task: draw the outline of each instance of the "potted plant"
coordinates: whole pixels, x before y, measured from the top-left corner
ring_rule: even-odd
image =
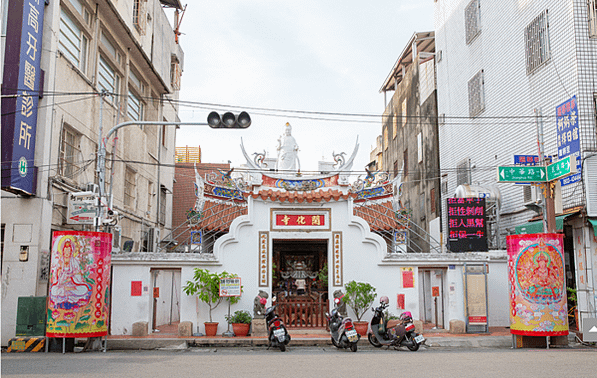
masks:
[[[376,289],[369,283],[350,281],[345,286],[346,293],[344,299],[347,304],[353,311],[357,320],[354,324],[357,331],[360,335],[367,335],[368,322],[362,322],[361,318],[373,303],[376,296]]]
[[[573,288],[569,287],[566,288],[566,289],[568,293],[568,297],[567,298],[570,303],[569,314],[572,312],[574,314],[574,318],[576,329],[579,330],[579,328],[578,310],[576,306],[577,302],[577,290]]]
[[[327,263],[325,263],[319,272],[317,277],[318,279],[322,289],[327,289],[328,285],[328,267]]]
[[[204,322],[206,336],[215,336],[217,332],[218,322],[213,322],[212,317],[212,310],[216,308],[222,301],[226,297],[219,297],[219,291],[220,279],[222,278],[231,277],[231,275],[225,271],[219,274],[205,269],[196,268],[194,271],[194,276],[192,281],[187,281],[186,285],[182,288],[187,295],[197,295],[198,298],[209,306],[209,322]]]
[[[250,326],[252,319],[250,312],[245,310],[236,310],[232,316],[226,316],[226,319],[229,324],[232,324],[233,331],[236,336],[247,336]]]

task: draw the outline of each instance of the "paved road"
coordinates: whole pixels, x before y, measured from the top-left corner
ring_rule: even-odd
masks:
[[[1,364],[1,377],[194,377],[226,378],[237,377],[270,377],[274,378],[295,377],[364,377],[368,378],[405,376],[414,377],[575,377],[595,377],[597,373],[597,349],[552,349],[548,350],[524,349],[422,349],[417,352],[364,348],[355,353],[345,350],[330,348],[289,347],[287,352],[262,348],[193,348],[177,350],[92,352],[63,354],[59,353],[2,353]]]

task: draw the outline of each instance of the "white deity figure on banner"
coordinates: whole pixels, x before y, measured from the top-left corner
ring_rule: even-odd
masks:
[[[277,149],[278,151],[278,157],[276,166],[277,170],[282,171],[288,171],[292,172],[300,170],[300,164],[299,159],[297,155],[299,148],[294,138],[291,134],[291,127],[289,123],[286,124],[285,134],[278,139],[279,144]]]

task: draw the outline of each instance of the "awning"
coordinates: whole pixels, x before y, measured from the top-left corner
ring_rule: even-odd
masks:
[[[592,224],[594,232],[594,234],[597,238],[597,219],[588,219],[588,221]]]
[[[543,220],[528,222],[521,225],[515,227],[515,234],[526,234],[543,233]],[[566,215],[556,216],[556,231],[563,231],[563,225],[564,219],[573,214],[564,214]]]

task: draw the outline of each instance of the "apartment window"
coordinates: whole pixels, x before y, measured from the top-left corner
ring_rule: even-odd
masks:
[[[136,172],[132,169],[127,166],[125,172],[124,195],[124,205],[131,208],[134,208],[135,201],[136,195]]]
[[[474,117],[483,112],[485,104],[484,103],[484,85],[483,70],[480,70],[468,83],[468,90],[469,112],[469,116]]]
[[[550,53],[548,29],[548,13],[546,9],[530,23],[525,29],[525,40],[526,66],[527,74],[533,73],[550,59]]]
[[[476,37],[480,33],[481,29],[480,18],[480,5],[479,0],[472,0],[465,9],[465,16],[466,38],[466,44],[470,44]]]
[[[151,214],[153,202],[153,198],[154,194],[153,189],[154,183],[150,181],[149,183],[148,181],[148,185],[147,208],[147,213],[148,215]]]
[[[408,149],[405,149],[403,153],[403,177],[407,177],[408,175]]]
[[[78,169],[78,159],[81,153],[80,144],[81,135],[68,127],[63,128],[60,152],[60,167],[61,175],[64,177],[72,178]]]
[[[397,128],[398,118],[397,109],[394,109],[394,114],[392,115],[393,125],[393,136],[392,134],[393,139],[395,139],[397,135]]]
[[[133,0],[133,23],[136,28],[141,35],[145,35],[146,23],[146,0]]]
[[[161,142],[162,146],[166,146],[167,135],[166,130],[166,125],[162,125],[161,128]]]
[[[120,78],[116,72],[106,60],[100,55],[99,59],[98,76],[98,85],[100,89],[104,90],[110,94],[107,98],[109,101],[114,102],[116,98],[115,94],[118,94],[120,85]]]
[[[160,215],[159,220],[160,224],[165,224],[166,214],[166,197],[167,189],[163,186],[162,185],[160,192],[160,204],[159,209]]]
[[[471,180],[470,159],[466,158],[457,164],[457,182],[456,184],[457,186],[465,184],[471,184]]]
[[[402,102],[402,125],[403,127],[406,125],[407,121],[407,102],[406,97]]]
[[[88,39],[84,34],[80,26],[63,10],[61,10],[60,22],[59,41],[58,49],[70,62],[84,72],[86,71]]]
[[[383,147],[385,151],[388,147],[388,127],[384,127],[383,132],[383,139],[384,145]]]
[[[436,213],[437,206],[436,205],[436,194],[435,196],[436,191],[433,187],[430,191],[430,211],[432,214]]]
[[[589,32],[589,36],[592,37],[597,37],[597,0],[588,0],[588,14]]]
[[[181,78],[182,72],[180,64],[177,58],[176,57],[172,57],[171,62],[171,85],[173,90],[176,91],[180,90],[181,82]]]
[[[393,168],[394,178],[396,178],[397,177],[399,173],[398,170],[398,162],[396,161],[395,160],[393,164]]]
[[[127,109],[127,115],[131,120],[138,121],[142,120],[143,116],[143,104],[140,99],[136,94],[129,90],[128,92]]]
[[[448,178],[447,174],[443,174],[441,180],[441,193],[443,194],[447,194],[448,192]]]

